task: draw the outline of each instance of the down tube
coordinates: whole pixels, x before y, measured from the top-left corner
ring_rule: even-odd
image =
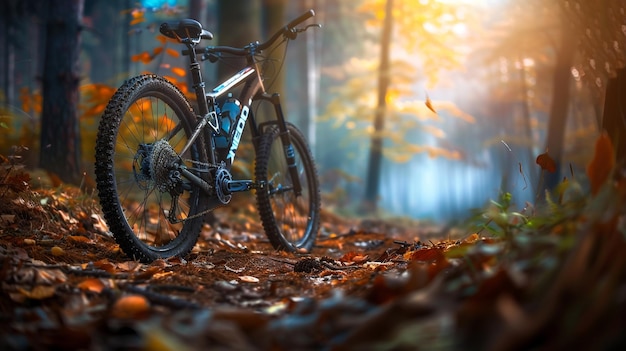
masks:
[[[229,151],[227,155],[226,160],[229,165],[233,164],[238,147],[247,122],[251,127],[251,132],[253,139],[258,135],[257,125],[253,115],[250,110],[254,94],[261,88],[261,82],[257,79],[249,79],[246,83],[239,97],[239,100],[242,105],[239,115],[235,124],[235,130],[229,147]]]

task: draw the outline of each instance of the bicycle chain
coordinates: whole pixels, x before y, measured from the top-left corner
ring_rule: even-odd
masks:
[[[184,222],[188,220],[197,218],[215,210],[222,207],[226,207],[226,204],[222,203],[211,208],[188,217],[170,223],[174,224]],[[194,160],[188,159],[180,159],[183,161],[188,162],[193,164],[207,167],[207,169],[214,168],[218,169],[224,165],[222,164],[216,164],[206,163]],[[210,183],[212,187],[216,185]]]
[[[187,217],[183,219],[178,220],[178,219],[170,223],[175,224],[185,222],[188,220],[197,218],[205,215],[219,208],[224,207],[225,207],[225,204],[219,204],[207,210],[206,210]],[[221,166],[216,164],[206,163],[194,160],[188,159],[184,159],[180,158],[185,162],[188,162],[197,165],[201,166],[205,166],[208,168],[206,169],[214,168],[218,168]]]

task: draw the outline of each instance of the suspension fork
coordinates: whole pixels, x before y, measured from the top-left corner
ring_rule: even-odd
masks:
[[[274,107],[277,118],[277,123],[279,128],[281,141],[283,146],[283,149],[288,167],[289,174],[291,177],[293,184],[294,193],[298,196],[302,195],[302,186],[299,177],[296,161],[294,148],[291,142],[290,134],[288,129],[286,123],[280,102],[280,96],[277,92],[271,95],[264,93],[260,95],[262,99],[270,102]]]

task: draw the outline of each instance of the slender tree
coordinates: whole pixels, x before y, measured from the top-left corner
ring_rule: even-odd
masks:
[[[547,172],[544,182],[544,190],[554,189],[561,181],[561,166],[564,150],[564,140],[570,101],[570,87],[573,80],[571,73],[571,69],[574,63],[573,59],[576,47],[574,38],[570,35],[568,28],[570,24],[565,16],[561,14],[561,25],[562,33],[559,45],[556,50],[556,58],[554,75],[552,77],[552,86],[553,92],[546,141],[546,148],[556,163],[556,171],[553,173]]]
[[[365,210],[370,211],[375,211],[379,190],[382,156],[383,138],[381,134],[384,129],[384,123],[386,111],[386,100],[390,79],[390,48],[393,25],[393,0],[387,0],[385,10],[385,17],[384,21],[381,41],[380,62],[378,74],[377,106],[374,119],[374,131],[372,135],[367,172],[367,178],[365,196]]]
[[[263,6],[265,22],[263,26],[266,30],[263,37],[267,38],[280,28],[285,25],[285,12],[287,3],[286,0],[264,0]],[[282,95],[284,95],[284,84],[285,70],[283,69],[276,73],[271,82],[271,89],[270,93],[277,92]],[[274,50],[269,53],[269,59],[278,62],[283,59],[283,50]]]
[[[47,2],[46,29],[45,59],[43,77],[43,105],[41,131],[40,167],[56,175],[65,182],[76,183],[81,180],[80,163],[80,138],[78,118],[79,57],[81,22],[83,7],[83,0],[52,0]]]
[[[242,46],[260,38],[260,30],[261,10],[259,0],[240,0],[236,1],[228,0],[219,0],[217,5],[219,16],[219,22],[217,28],[216,38],[219,45]],[[227,77],[238,71],[245,63],[245,59],[237,60],[233,58],[223,63],[218,63],[218,78],[222,79]]]

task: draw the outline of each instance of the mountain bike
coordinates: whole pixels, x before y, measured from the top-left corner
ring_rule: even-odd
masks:
[[[280,29],[264,43],[254,42],[243,47],[217,46],[199,47],[201,40],[211,40],[214,35],[191,18],[161,24],[159,33],[187,46],[181,53],[189,58],[189,69],[197,106],[193,108],[189,101],[174,84],[159,75],[145,74],[127,80],[115,93],[108,103],[99,125],[96,143],[95,171],[98,194],[104,217],[118,245],[131,258],[144,262],[188,254],[197,242],[203,223],[203,217],[215,208],[229,204],[234,192],[255,191],[258,212],[267,237],[276,250],[307,252],[313,247],[319,227],[320,213],[320,196],[316,166],[306,139],[296,126],[286,121],[278,93],[270,94],[265,90],[261,52],[296,38],[298,34],[318,25],[311,24],[301,28],[296,27],[316,14],[310,10]],[[216,62],[224,56],[245,58],[246,66],[208,92],[202,77],[200,61]],[[231,172],[245,127],[249,128],[255,152],[254,180],[234,180]],[[258,102],[270,102],[275,117],[258,124],[251,105]],[[238,98],[232,96],[236,87]]]

